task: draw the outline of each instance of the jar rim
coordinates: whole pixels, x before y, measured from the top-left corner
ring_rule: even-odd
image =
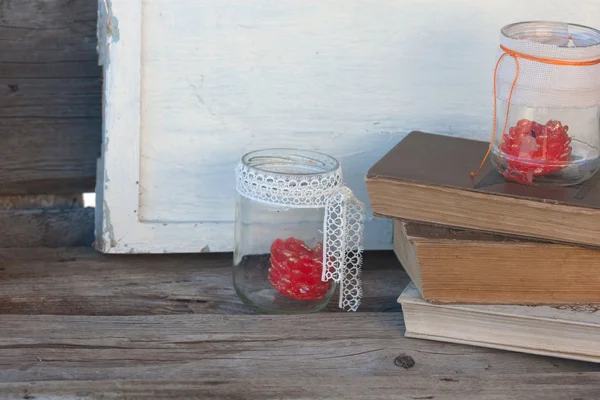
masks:
[[[340,164],[337,159],[327,154],[312,150],[297,149],[291,148],[268,148],[250,151],[242,156],[241,161],[246,167],[263,172],[281,175],[296,176],[317,176],[334,172],[340,168]]]
[[[572,47],[576,48],[600,46],[600,30],[584,25],[566,22],[539,20],[541,21],[523,21],[505,25],[501,30],[501,34],[508,39],[519,40],[526,40],[543,45],[555,47]],[[561,39],[561,44],[548,42],[548,38],[552,35],[557,39]],[[542,39],[547,39],[543,41],[531,39],[536,37]],[[566,41],[566,45],[562,44]]]

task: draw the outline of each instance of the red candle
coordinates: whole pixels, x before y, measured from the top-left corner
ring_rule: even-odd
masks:
[[[506,162],[506,166],[503,174],[506,179],[526,184],[533,184],[533,178],[554,173],[565,167],[570,159],[572,149],[570,145],[571,139],[568,134],[568,126],[564,125],[559,121],[551,120],[544,125],[525,119],[520,119],[516,126],[509,128],[508,132],[503,135],[501,142],[501,150]]]
[[[269,277],[270,282],[276,290],[285,296],[297,300],[322,300],[331,288],[332,282],[325,282],[321,280],[323,264],[323,248],[321,242],[315,248],[310,248],[301,240],[293,238],[286,239],[276,239],[271,246]]]

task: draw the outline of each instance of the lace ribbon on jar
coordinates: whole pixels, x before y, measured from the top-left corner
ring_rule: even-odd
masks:
[[[341,166],[331,172],[321,173],[315,166],[315,174],[308,173],[303,175],[260,171],[248,167],[242,163],[238,163],[236,170],[236,189],[239,194],[254,201],[267,205],[294,208],[325,208],[324,231],[322,278],[323,282],[334,281],[340,285],[339,307],[347,311],[357,311],[362,295],[361,275],[365,211],[364,204],[358,200],[349,188],[343,185]]]
[[[327,281],[331,279],[340,284],[340,290],[339,307],[348,311],[357,311],[362,295],[361,273],[363,245],[362,241],[364,228],[365,210],[364,204],[358,200],[348,187],[340,187],[326,200],[324,226],[324,244],[323,271],[322,280]]]

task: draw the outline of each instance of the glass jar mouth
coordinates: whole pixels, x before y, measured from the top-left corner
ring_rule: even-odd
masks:
[[[340,167],[338,160],[331,156],[316,151],[287,148],[274,148],[270,149],[262,149],[249,152],[242,156],[242,163],[247,167],[258,171],[282,175],[307,176],[316,176],[324,174],[329,174],[337,171]]]
[[[508,39],[521,40],[526,40],[531,42],[554,47],[589,47],[600,46],[600,30],[586,26],[577,24],[563,22],[549,21],[523,21],[504,26],[501,30],[502,35]]]

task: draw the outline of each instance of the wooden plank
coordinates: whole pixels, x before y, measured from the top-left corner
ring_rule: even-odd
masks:
[[[534,400],[595,399],[600,391],[600,373],[551,373],[545,374],[469,376],[454,378],[445,375],[427,376],[400,373],[394,377],[363,377],[330,379],[321,377],[309,377],[278,379],[271,378],[238,380],[222,377],[217,379],[146,381],[69,381],[25,383],[0,383],[0,391],[9,398],[28,399],[59,398],[65,400],[125,399],[132,400],[146,400],[150,398],[186,400],[185,399],[318,399],[324,398],[345,400],[354,399],[440,400],[449,399],[472,400],[488,399],[501,400]]]
[[[232,254],[168,255],[123,255],[107,256],[86,248],[62,249],[0,249],[0,314],[114,315],[190,314],[197,313],[254,313],[251,309],[241,303],[232,286]],[[364,294],[360,311],[399,311],[398,296],[408,282],[408,277],[391,252],[374,253],[370,252],[365,255],[365,266],[363,270]],[[327,311],[339,311],[335,299],[328,306]]]
[[[480,376],[554,373],[599,372],[600,365],[437,342],[404,338],[401,313],[318,313],[310,315],[210,315],[134,316],[118,317],[84,316],[0,315],[0,382],[13,382],[60,380],[84,380],[139,379],[144,380],[177,379],[183,380],[206,379],[249,379],[262,377],[295,379],[309,377],[348,378],[366,376],[408,377],[417,376],[443,375],[453,379],[476,375]]]
[[[2,57],[2,62],[63,62],[77,59],[74,54],[84,55],[91,62],[90,55],[96,54],[96,36],[97,2],[86,0],[3,0],[0,6],[1,38],[6,42],[1,45],[8,51]]]
[[[26,209],[46,209],[57,208],[61,209],[70,208],[79,208],[83,207],[83,194],[73,194],[71,195],[43,195],[21,196],[0,196],[0,210],[13,210],[17,209],[21,210]]]
[[[0,248],[83,246],[90,246],[94,239],[94,208],[75,208],[71,209],[35,209],[0,211]]]
[[[92,1],[44,0],[5,0],[0,3],[0,121],[0,135],[3,145],[0,149],[0,194],[82,193],[94,190],[96,159],[100,154],[101,128],[101,70],[97,65],[96,42],[96,3]]]
[[[25,79],[27,78],[4,77],[4,73],[11,73],[4,71],[0,77],[0,118],[85,118],[98,121],[101,117],[101,111],[98,105],[101,98],[101,80],[99,76],[95,78],[46,78],[40,77]]]
[[[3,145],[0,149],[0,195],[20,194],[36,194],[86,192],[94,191],[96,158],[100,155],[100,139],[98,135],[100,120],[46,117],[48,118],[0,118],[0,136]]]
[[[87,248],[33,249],[0,249],[0,383],[0,392],[23,398],[229,398],[317,398],[322,394],[335,398],[402,398],[473,399],[486,395],[490,398],[553,399],[555,394],[585,398],[598,390],[600,365],[475,347],[404,338],[402,314],[398,312],[326,312],[295,316],[254,314],[237,299],[231,284],[231,254],[167,255],[104,255]],[[408,279],[391,252],[366,252],[364,274],[365,301],[360,311],[383,310],[395,303],[397,295]]]

